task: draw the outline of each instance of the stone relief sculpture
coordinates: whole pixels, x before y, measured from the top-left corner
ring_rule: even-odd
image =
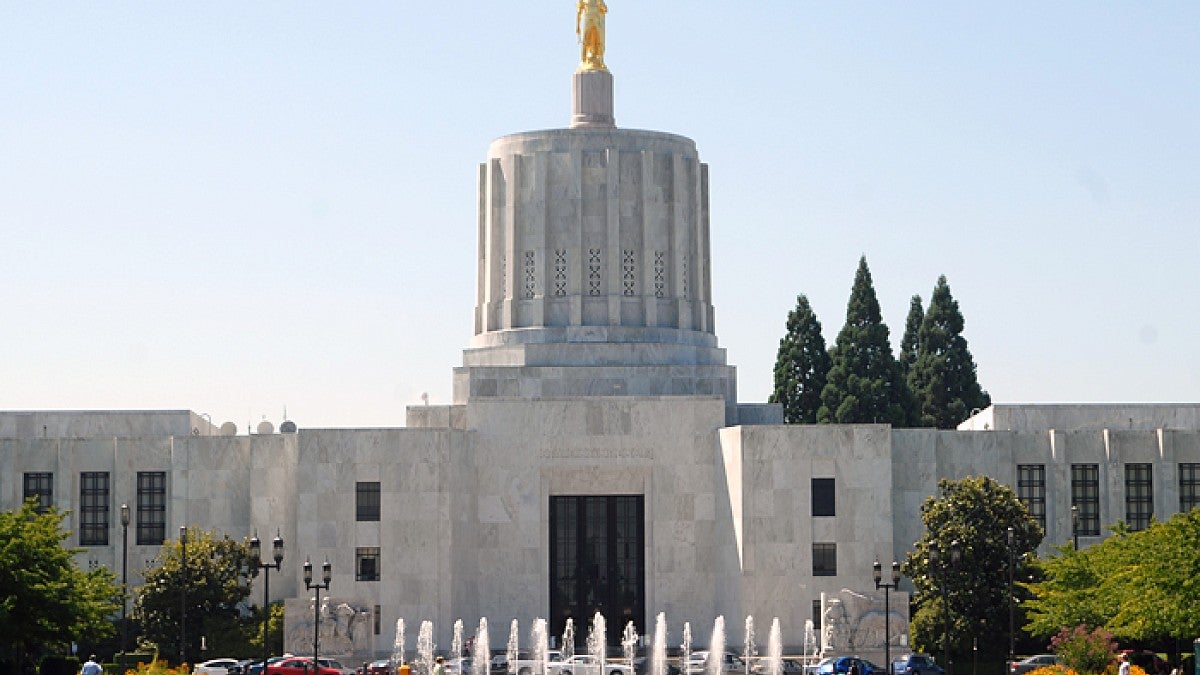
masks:
[[[608,70],[604,64],[605,42],[605,16],[607,9],[604,0],[579,0],[577,6],[576,31],[581,47],[581,61],[579,71]]]
[[[882,593],[878,592],[867,595],[847,589],[843,589],[825,600],[821,637],[822,655],[874,650],[882,651],[888,639],[893,646],[907,646],[908,617],[907,613],[908,599],[907,593],[893,593],[890,605],[890,622],[885,616],[885,603]],[[885,634],[890,625],[892,636]]]
[[[368,656],[373,654],[371,630],[371,609],[340,599],[322,598],[320,612],[320,653],[333,657]],[[313,601],[310,597],[306,612],[297,617],[298,621],[290,621],[284,648],[293,653],[311,653],[314,633]]]

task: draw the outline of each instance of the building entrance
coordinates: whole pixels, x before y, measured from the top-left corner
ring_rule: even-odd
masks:
[[[593,615],[598,611],[605,617],[608,643],[618,644],[625,625],[632,620],[640,634],[646,633],[645,617],[644,554],[645,547],[644,495],[616,495],[612,496],[551,496],[550,501],[549,526],[550,538],[550,628],[552,634],[561,636],[567,619],[572,618],[576,628],[576,643],[581,646],[587,638]]]

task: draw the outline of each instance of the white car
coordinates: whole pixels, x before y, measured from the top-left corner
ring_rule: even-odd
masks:
[[[239,660],[230,658],[220,658],[206,661],[195,665],[191,675],[227,675],[231,667],[239,666]]]
[[[627,663],[620,661],[605,661],[602,674],[599,660],[591,654],[577,654],[565,660],[553,664],[556,675],[633,675],[633,671]]]

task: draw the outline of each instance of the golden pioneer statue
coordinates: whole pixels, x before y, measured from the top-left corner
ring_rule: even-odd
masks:
[[[578,71],[607,71],[604,61],[605,41],[605,16],[607,9],[604,0],[579,0],[577,6],[576,32],[582,47],[581,62]]]

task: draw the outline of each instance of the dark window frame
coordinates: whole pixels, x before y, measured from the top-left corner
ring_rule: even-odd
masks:
[[[1200,506],[1200,463],[1178,463],[1179,497],[1180,501],[1179,510],[1185,513]]]
[[[356,483],[356,522],[377,522],[381,520],[381,484],[377,481],[371,482],[361,481]]]
[[[1044,464],[1019,464],[1017,489],[1018,497],[1025,506],[1028,512],[1037,520],[1039,525],[1044,531],[1046,526],[1046,473]]]
[[[1099,497],[1099,464],[1071,464],[1071,505],[1078,508],[1078,524],[1074,534],[1081,536],[1100,536]]]
[[[79,546],[109,546],[110,512],[110,502],[111,481],[109,471],[85,471],[80,473]]]
[[[836,484],[834,478],[819,478],[813,477],[810,483],[812,517],[836,517]]]
[[[837,546],[836,542],[813,542],[812,547],[812,576],[816,577],[821,576],[837,576]]]
[[[23,500],[36,498],[38,502],[37,513],[46,513],[53,505],[53,472],[25,472],[23,478]]]
[[[355,553],[355,573],[356,581],[381,581],[381,551],[380,547],[357,547]]]
[[[138,545],[160,545],[165,541],[166,533],[166,471],[138,471],[137,476],[137,532],[136,536]]]
[[[1125,481],[1126,524],[1134,531],[1139,531],[1148,528],[1153,514],[1153,465],[1149,463],[1128,463],[1124,465]]]

